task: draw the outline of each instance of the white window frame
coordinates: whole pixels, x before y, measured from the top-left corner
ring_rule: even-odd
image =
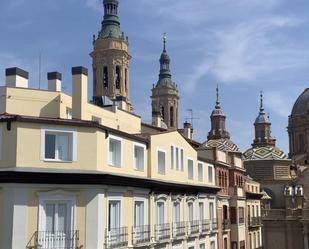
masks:
[[[167,201],[163,200],[164,199],[160,199],[155,202],[155,206],[156,210],[155,209],[156,215],[155,224],[157,225],[161,225],[163,224],[159,224],[157,223],[158,219],[158,203],[163,203],[163,208],[164,206],[163,210],[164,214],[163,212],[164,216],[163,223],[164,225],[167,221]]]
[[[68,129],[62,129],[64,128],[59,129],[49,128],[44,128],[46,129],[41,129],[41,161],[54,162],[72,162],[77,161],[77,132],[76,130]],[[65,161],[67,160],[53,159],[45,158],[45,137],[46,133],[52,133],[50,134],[56,133],[55,135],[63,133],[71,134],[72,138],[71,145],[71,160]]]
[[[146,156],[146,145],[145,145],[141,143],[134,142],[133,145],[133,168],[138,171],[143,171],[145,170],[145,166],[147,161]],[[143,149],[144,156],[143,167],[144,168],[140,169],[136,167],[135,156],[135,147],[139,147]]]
[[[108,231],[109,229],[109,205],[110,201],[119,201],[120,203],[120,227],[124,226],[123,225],[123,197],[121,196],[108,196],[107,199],[107,205],[106,209],[107,214],[107,218],[106,222],[107,226],[106,226]]]
[[[188,173],[187,171],[188,175],[188,179],[190,180],[194,180],[194,162],[193,158],[188,157],[187,160],[187,167]],[[189,160],[192,161],[192,178],[189,177]]]
[[[200,182],[204,182],[204,174],[205,176],[204,171],[204,163],[200,161],[199,160],[197,165],[198,177],[198,181]],[[200,165],[201,167],[201,176],[200,173]]]
[[[215,180],[214,182],[214,174],[215,174],[214,170],[214,166],[212,165],[207,165],[207,179],[208,183],[213,184],[214,184]],[[212,170],[212,177],[210,182],[210,180],[209,171],[210,167]]]
[[[160,149],[158,148],[156,153],[157,165],[157,173],[161,175],[166,175],[167,169],[166,165],[167,165],[166,161],[167,161],[166,155],[167,155],[166,151],[162,149]],[[165,162],[164,173],[160,173],[159,168],[159,152],[165,153]]]
[[[72,231],[76,230],[75,229],[76,223],[75,224],[76,218],[76,211],[75,213],[76,207],[76,197],[77,193],[73,193],[61,190],[55,190],[57,191],[41,192],[38,193],[39,199],[39,214],[38,231],[44,231],[45,229],[46,219],[46,215],[44,211],[44,208],[47,203],[53,201],[57,201],[61,202],[61,201],[69,203],[70,212],[71,230]]]
[[[196,220],[195,219],[195,206],[194,208],[195,204],[194,206],[195,202],[192,200],[191,200],[187,202],[187,220],[190,222],[189,218],[190,220],[189,213],[190,213],[189,210],[189,204],[192,204],[192,221]]]
[[[135,218],[135,202],[143,202],[144,204],[144,225],[148,224],[147,223],[147,216],[146,212],[148,209],[147,203],[147,199],[142,197],[134,197],[133,202],[133,226],[134,228]]]
[[[123,139],[120,137],[113,135],[109,135],[107,143],[108,143],[107,146],[107,163],[109,166],[121,168],[123,164]],[[110,144],[110,139],[116,140],[120,142],[120,155],[121,153],[120,158],[120,165],[113,165],[110,160],[109,156]]]

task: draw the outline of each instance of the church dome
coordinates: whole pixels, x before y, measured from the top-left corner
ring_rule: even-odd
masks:
[[[288,158],[286,154],[283,151],[276,147],[272,146],[262,146],[260,147],[253,147],[249,149],[243,154],[243,158],[245,161],[250,160],[287,160]]]
[[[303,93],[299,96],[294,105],[292,111],[291,116],[298,115],[308,114],[309,112],[309,88],[306,88]]]

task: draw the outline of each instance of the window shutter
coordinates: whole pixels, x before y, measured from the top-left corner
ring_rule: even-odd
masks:
[[[237,222],[237,215],[236,208],[234,207],[230,207],[230,214],[231,222],[232,224],[236,224]]]

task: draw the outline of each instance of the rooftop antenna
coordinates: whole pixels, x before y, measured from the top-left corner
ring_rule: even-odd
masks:
[[[194,127],[193,123],[195,119],[196,120],[197,120],[200,118],[194,117],[194,114],[193,109],[189,108],[191,109],[187,109],[187,113],[188,111],[190,113],[190,117],[185,119],[187,120],[185,121],[190,120],[190,122],[192,126],[193,129]]]

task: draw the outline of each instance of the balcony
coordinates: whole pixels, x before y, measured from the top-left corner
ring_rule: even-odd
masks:
[[[213,219],[212,218],[211,223],[210,229],[211,228],[210,230],[213,231],[218,229],[218,224],[217,219]]]
[[[199,220],[195,220],[193,221],[189,221],[188,224],[188,236],[192,236],[198,234],[200,230],[199,231],[200,225],[200,224]]]
[[[172,235],[173,239],[181,238],[185,236],[186,234],[186,222],[174,222],[173,225]]]
[[[249,218],[249,227],[254,227],[261,226],[262,224],[262,219],[259,215],[259,217],[253,217]]]
[[[52,232],[48,231],[36,231],[33,235],[26,247],[28,249],[77,249],[81,248],[79,245],[79,232],[77,231],[66,231],[68,232],[60,231],[56,231]]]
[[[105,236],[106,241],[105,244],[107,249],[118,248],[122,248],[127,247],[128,243],[128,228],[126,227],[119,227],[121,228],[106,229],[106,238]]]
[[[160,242],[165,241],[170,239],[170,224],[168,223],[164,224],[161,224],[155,225],[155,240],[156,242]]]
[[[222,223],[222,226],[223,230],[229,230],[231,228],[231,224],[230,219],[224,219]]]
[[[210,220],[203,219],[205,220],[201,220],[200,223],[200,233],[203,234],[208,233],[210,230]]]
[[[151,239],[150,232],[150,226],[148,225],[143,225],[145,226],[141,226],[133,227],[132,232],[133,230],[132,239],[133,246],[142,246],[147,244],[150,243]]]

